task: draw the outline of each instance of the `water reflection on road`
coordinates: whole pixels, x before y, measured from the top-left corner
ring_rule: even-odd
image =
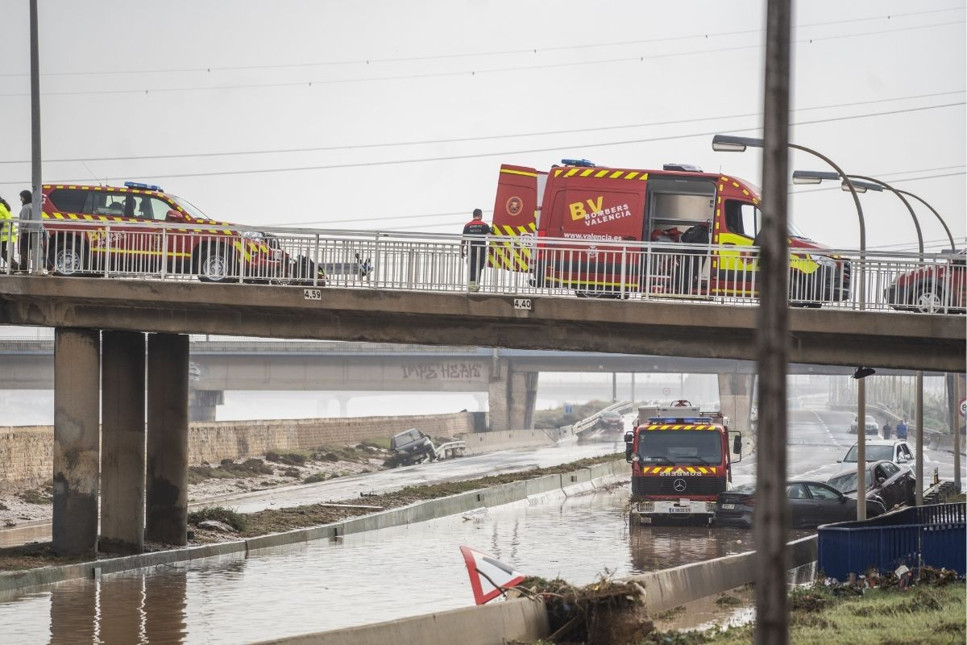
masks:
[[[603,575],[618,577],[752,549],[751,531],[677,527],[629,527],[626,513],[627,491],[624,485],[614,490],[568,498],[525,502],[477,513],[316,542],[234,556],[53,585],[0,603],[0,630],[4,643],[75,643],[240,643],[380,621],[471,605],[473,601],[467,572],[458,548],[463,543],[489,552],[526,574],[586,584]]]

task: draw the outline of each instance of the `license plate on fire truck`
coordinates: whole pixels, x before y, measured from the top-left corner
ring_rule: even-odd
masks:
[[[681,500],[678,505],[673,505],[668,507],[668,513],[692,513],[691,503],[685,500]]]

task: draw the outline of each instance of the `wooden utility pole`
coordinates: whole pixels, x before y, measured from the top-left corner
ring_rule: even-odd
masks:
[[[756,600],[756,644],[761,645],[786,645],[788,641],[786,575],[786,541],[789,510],[785,492],[787,453],[786,383],[788,356],[787,340],[788,320],[788,230],[787,219],[789,159],[788,155],[791,7],[791,0],[768,0],[767,15],[763,143],[763,219],[759,269],[761,280],[758,318],[757,355],[759,382],[759,410],[755,542],[757,555]]]

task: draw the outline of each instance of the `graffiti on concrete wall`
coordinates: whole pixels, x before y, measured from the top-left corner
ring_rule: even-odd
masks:
[[[412,362],[401,365],[403,379],[426,380],[479,380],[484,377],[483,367],[480,363],[464,362],[450,362],[424,363]]]

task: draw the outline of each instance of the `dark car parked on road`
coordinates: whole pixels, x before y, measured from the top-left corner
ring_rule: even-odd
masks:
[[[866,482],[866,497],[881,502],[886,509],[890,510],[896,506],[913,505],[915,500],[916,479],[910,469],[899,466],[891,461],[881,460],[867,463],[865,476]],[[851,468],[830,478],[826,483],[847,496],[855,496],[857,489],[857,468]]]
[[[430,438],[417,428],[412,428],[392,436],[390,447],[401,466],[420,463],[428,459],[432,461],[437,457],[435,448]]]
[[[624,429],[624,419],[617,411],[609,410],[601,413],[598,420],[598,424],[601,429],[606,430],[620,431]]]
[[[791,526],[797,528],[813,528],[825,524],[856,519],[856,499],[847,496],[825,483],[814,481],[792,481],[787,483],[786,492],[789,503]],[[713,523],[720,525],[735,525],[751,527],[755,502],[755,491],[753,483],[718,494]],[[885,512],[884,506],[878,500],[867,500],[867,516],[871,517]]]

